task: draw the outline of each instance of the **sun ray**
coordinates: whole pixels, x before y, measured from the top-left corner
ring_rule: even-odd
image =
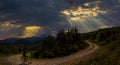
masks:
[[[108,20],[106,20],[99,15],[101,14],[105,14],[106,15],[107,14],[107,10],[105,11],[106,10],[101,10],[98,4],[101,2],[99,1],[94,1],[96,2],[92,2],[83,4],[83,5],[88,6],[90,6],[92,4],[93,5],[94,3],[94,7],[92,6],[93,7],[84,8],[81,6],[79,6],[79,7],[75,9],[74,7],[74,9],[64,10],[60,12],[67,16],[67,18],[71,26],[71,27],[75,27],[79,28],[80,26],[86,30],[83,31],[91,31],[97,29],[94,27],[97,27],[98,25],[98,27],[102,25],[106,25],[106,21]],[[94,24],[96,25],[93,25]]]

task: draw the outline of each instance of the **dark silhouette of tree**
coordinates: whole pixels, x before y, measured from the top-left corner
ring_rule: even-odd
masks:
[[[63,30],[58,32],[58,33],[56,37],[51,37],[49,34],[48,38],[44,39],[44,41],[42,45],[41,44],[40,48],[35,50],[36,51],[31,52],[31,57],[36,58],[51,58],[65,56],[78,51],[81,49],[84,49],[87,45],[82,39],[79,33],[78,32],[77,28],[71,28],[73,29],[69,29],[68,32],[66,32]]]

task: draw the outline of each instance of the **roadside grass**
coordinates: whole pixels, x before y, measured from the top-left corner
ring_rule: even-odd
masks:
[[[111,42],[110,43],[103,46],[100,46],[100,50],[98,52],[97,50],[97,54],[96,52],[92,57],[94,58],[90,59],[89,58],[84,61],[85,62],[81,61],[76,60],[78,61],[76,61],[72,64],[63,64],[66,65],[120,65],[120,40],[115,41]]]

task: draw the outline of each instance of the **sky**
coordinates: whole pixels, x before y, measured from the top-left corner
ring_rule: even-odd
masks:
[[[41,37],[49,34],[53,34],[53,35],[57,33],[57,31],[64,29],[66,30],[73,27],[77,27],[80,33],[81,32],[88,32],[103,28],[107,28],[116,26],[120,26],[120,21],[119,23],[120,17],[120,0],[0,0],[0,39],[13,38],[19,38],[36,37],[34,36]]]

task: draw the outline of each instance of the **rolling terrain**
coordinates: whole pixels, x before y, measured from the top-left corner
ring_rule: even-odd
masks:
[[[30,65],[61,65],[65,63],[69,63],[67,62],[72,63],[74,61],[79,59],[83,61],[84,60],[88,58],[90,54],[91,54],[98,50],[100,48],[95,44],[91,43],[87,41],[87,42],[89,45],[89,47],[79,52],[72,54],[68,56],[58,58],[43,60],[32,60],[32,64]],[[20,55],[13,55],[15,56],[11,56],[7,58],[6,57],[6,61],[13,64],[18,65],[21,63],[20,57],[22,56]]]

